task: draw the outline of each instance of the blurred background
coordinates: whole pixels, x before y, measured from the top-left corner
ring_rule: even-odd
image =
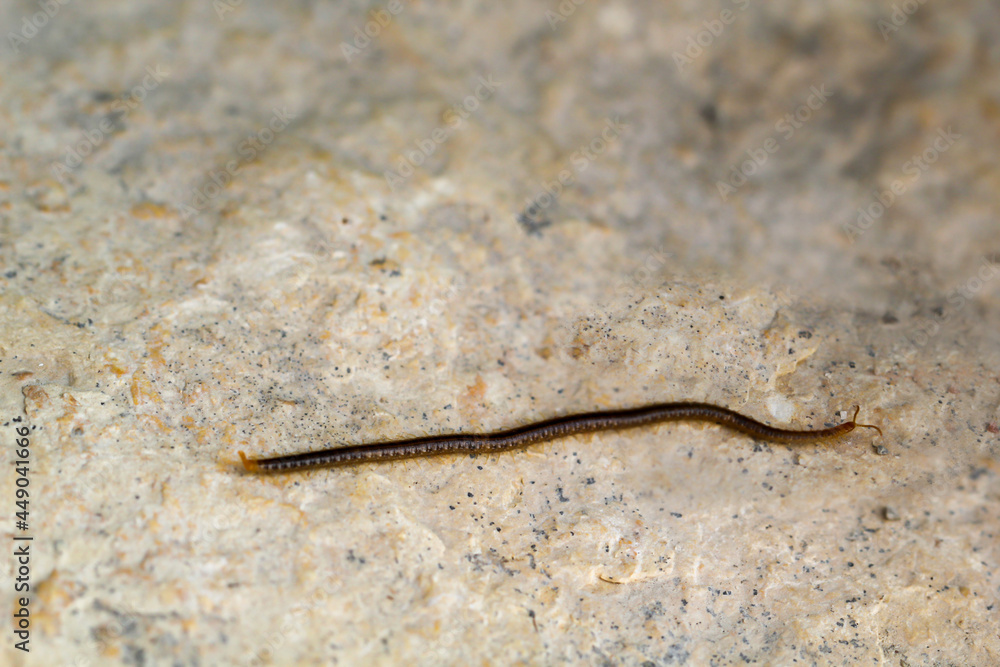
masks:
[[[0,518],[5,534],[33,534],[31,654],[4,645],[8,664],[841,664],[988,664],[1000,660],[998,509],[1000,493],[1000,229],[996,215],[1000,116],[1000,7],[994,2],[677,2],[515,1],[497,5],[460,1],[123,3],[9,0],[0,9],[0,424],[10,452],[18,424],[32,427],[32,528]],[[430,433],[500,429],[560,414],[670,400],[712,401],[776,424],[818,428],[842,421],[855,403],[887,436],[793,449],[690,425],[570,439],[499,457],[459,457],[263,478],[241,474],[236,450],[257,456]],[[1,492],[13,508],[15,477],[7,474]],[[4,608],[20,608],[9,588]]]

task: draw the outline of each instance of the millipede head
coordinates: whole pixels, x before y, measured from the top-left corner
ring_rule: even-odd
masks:
[[[864,424],[857,423],[856,420],[860,410],[860,406],[856,405],[854,406],[855,410],[854,415],[849,423],[853,424],[855,428],[860,427],[873,429],[877,431],[882,438],[883,434],[880,428],[874,425]]]

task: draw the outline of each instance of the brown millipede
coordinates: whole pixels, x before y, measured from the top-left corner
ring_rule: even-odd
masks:
[[[509,450],[556,438],[611,429],[618,430],[669,421],[684,420],[704,421],[718,424],[764,440],[800,443],[840,437],[858,427],[875,429],[882,435],[881,429],[873,425],[855,423],[861,407],[857,406],[851,420],[830,428],[815,430],[788,430],[769,426],[727,408],[701,403],[684,402],[656,404],[632,409],[584,413],[559,417],[507,430],[484,434],[455,434],[421,437],[389,442],[364,444],[261,459],[248,459],[242,450],[238,453],[247,472],[273,472],[308,469],[365,462],[383,461],[450,453]]]

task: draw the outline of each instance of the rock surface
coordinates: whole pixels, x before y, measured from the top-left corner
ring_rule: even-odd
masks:
[[[216,3],[4,2],[0,118],[0,428],[9,466],[0,481],[9,551],[30,535],[30,654],[4,643],[0,662],[13,665],[212,664],[988,665],[1000,662],[1000,235],[997,223],[1000,13],[995,3],[596,3]],[[854,403],[886,436],[863,430],[833,443],[787,447],[692,423],[568,438],[507,455],[457,456],[267,477],[242,473],[236,451],[260,456],[423,434],[495,430],[561,414],[674,400],[713,401],[777,425],[818,429],[849,418]],[[16,527],[16,428],[29,429],[30,527]],[[5,614],[21,609],[12,585],[3,588]]]

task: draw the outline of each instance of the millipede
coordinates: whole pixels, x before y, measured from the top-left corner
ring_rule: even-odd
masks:
[[[854,406],[854,414],[850,421],[825,429],[790,430],[771,426],[724,407],[704,403],[673,402],[656,404],[630,409],[571,414],[492,433],[457,433],[332,448],[267,458],[252,459],[238,451],[244,470],[253,473],[283,472],[458,453],[494,452],[521,448],[541,442],[574,435],[612,430],[621,430],[672,421],[692,421],[713,423],[762,440],[799,444],[839,438],[859,427],[874,429],[882,436],[879,426],[856,423],[861,406]]]

